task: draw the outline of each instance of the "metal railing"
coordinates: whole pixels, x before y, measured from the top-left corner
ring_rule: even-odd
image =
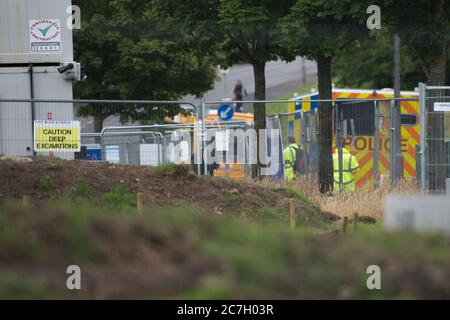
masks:
[[[272,124],[281,131],[282,146],[286,147],[286,137],[295,133],[297,141],[305,151],[305,166],[308,173],[317,172],[319,168],[318,114],[317,109],[307,112],[303,110],[290,110],[292,104],[296,104],[297,100],[235,101],[203,100],[200,106],[184,101],[58,100],[0,99],[0,152],[27,156],[33,154],[32,120],[69,120],[76,119],[81,121],[81,137],[84,145],[96,144],[100,146],[100,157],[105,160],[108,147],[119,145],[128,152],[122,163],[141,164],[137,159],[139,152],[155,152],[155,164],[165,163],[171,160],[167,150],[172,149],[180,142],[173,136],[179,129],[191,135],[190,152],[195,157],[189,163],[197,164],[196,168],[198,173],[206,173],[205,149],[212,142],[206,140],[208,136],[222,130],[247,129],[252,127],[251,121],[242,120],[209,122],[206,118],[208,107],[215,107],[221,104],[251,104],[257,107],[267,105],[268,114],[278,116],[278,124]],[[372,182],[375,186],[380,175],[390,174],[396,168],[393,163],[386,139],[392,139],[394,129],[390,123],[389,107],[394,101],[417,103],[417,98],[347,98],[336,100],[320,100],[302,97],[302,103],[311,103],[333,102],[334,109],[350,110],[354,106],[365,104],[362,108],[370,109],[370,116],[364,115],[352,117],[344,111],[344,117],[338,118],[336,111],[330,120],[333,124],[333,141],[327,142],[338,146],[349,145],[353,152],[361,152],[356,156],[361,159],[363,141],[357,133],[360,123],[371,123],[370,143],[373,150],[365,151],[365,161],[370,157]],[[180,115],[179,123],[169,123],[161,124],[165,117],[171,117]],[[427,141],[424,134],[420,134],[421,151],[426,150],[422,142]],[[419,117],[422,130],[426,125],[426,117]],[[69,159],[68,153],[55,153],[54,155]],[[30,112],[31,102],[35,107],[34,119]],[[180,120],[183,116],[193,118],[184,122]],[[416,162],[405,170],[414,170]],[[154,116],[161,113],[157,124]],[[102,126],[102,130],[98,130],[98,118]],[[419,167],[423,169],[423,155]],[[158,145],[140,147],[141,144]],[[434,95],[424,99],[435,99]],[[419,170],[422,177],[425,170]],[[175,107],[178,111],[170,111]]]
[[[446,103],[450,106],[450,86],[430,86],[420,83],[419,86],[420,104],[421,122],[420,138],[421,142],[420,155],[420,176],[422,193],[446,193],[450,178],[447,174],[450,163],[447,155],[449,151],[446,142],[450,137],[450,107],[446,111],[436,111],[435,107],[437,103]]]

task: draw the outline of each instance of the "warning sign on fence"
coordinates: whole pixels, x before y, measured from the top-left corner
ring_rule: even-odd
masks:
[[[80,121],[65,121],[43,120],[34,120],[34,151],[39,152],[46,151],[59,152],[57,151],[76,152],[80,151]]]

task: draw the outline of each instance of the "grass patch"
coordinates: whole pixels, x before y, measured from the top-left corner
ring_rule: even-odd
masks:
[[[48,176],[44,176],[39,179],[37,183],[37,187],[40,191],[45,192],[49,192],[55,189],[56,187],[56,186],[53,180]]]
[[[360,217],[365,216],[373,218],[379,221],[383,219],[383,210],[384,198],[390,194],[420,194],[420,189],[416,181],[402,181],[395,186],[391,186],[388,180],[387,180],[377,188],[372,188],[368,186],[361,188],[357,188],[355,192],[347,193],[348,192],[336,193],[332,196],[320,194],[317,181],[306,177],[301,176],[293,181],[287,182],[283,182],[282,186],[294,189],[305,195],[316,205],[323,211],[330,212],[341,217],[352,217],[356,211]]]
[[[86,263],[90,261],[92,257],[92,252],[91,247],[86,245],[86,239],[88,231],[89,225],[89,217],[85,213],[87,208],[83,205],[79,207],[81,213],[75,214],[70,207],[65,209],[70,213],[65,215],[64,224],[64,244],[67,249],[72,257],[72,259],[78,263]]]
[[[108,204],[115,206],[124,208],[132,205],[133,197],[133,195],[125,189],[125,187],[121,185],[118,185],[114,187],[104,196],[104,201]]]
[[[163,175],[169,175],[176,170],[177,165],[173,163],[163,163],[165,164],[161,164],[156,167],[155,166],[155,170],[158,174]]]
[[[202,280],[198,287],[189,292],[181,295],[180,299],[195,300],[219,300],[223,299],[225,300],[229,300],[233,299],[233,294],[232,281],[226,277],[221,276],[217,275],[212,275]]]
[[[289,187],[285,187],[287,188],[279,188],[275,190],[278,192],[289,198],[294,198],[306,204],[311,204],[311,200],[301,192]]]
[[[59,162],[48,162],[50,163],[46,163],[45,166],[46,169],[56,171],[60,171],[64,170],[64,166],[63,163]]]
[[[15,225],[11,225],[10,220],[9,222],[8,216],[0,214],[0,243],[4,244],[8,244],[10,241],[14,241],[19,235],[19,233]]]
[[[235,191],[233,190],[225,190],[225,192],[220,196],[218,200],[221,205],[224,206],[231,206],[235,204],[239,201],[239,197]]]
[[[282,224],[286,226],[287,226],[287,210],[282,210],[281,208],[263,207],[261,210],[261,221],[266,224],[276,224],[274,223]]]
[[[25,299],[54,299],[53,295],[49,293],[48,288],[45,287],[44,283],[42,283],[28,279],[25,279],[21,274],[13,272],[0,270],[0,299],[18,299],[16,300]]]
[[[274,100],[288,100],[292,98],[293,98],[294,93],[296,93],[301,96],[310,93],[313,88],[317,88],[317,84],[316,83],[312,83],[291,92],[286,93],[282,95],[275,97]],[[287,103],[272,103],[266,105],[266,111],[268,115],[275,115],[279,113],[285,113],[289,112],[289,104]]]
[[[450,238],[443,235],[406,232],[388,232],[378,227],[350,231],[345,237],[334,234],[314,234],[298,231],[290,232],[279,213],[268,207],[266,211],[266,223],[252,223],[234,218],[202,213],[190,206],[157,208],[146,208],[144,215],[122,215],[120,210],[96,206],[90,203],[80,205],[67,200],[63,203],[43,202],[40,214],[18,205],[14,208],[0,204],[0,225],[4,224],[18,232],[3,237],[8,239],[0,248],[0,261],[9,261],[0,267],[0,298],[9,299],[13,298],[36,299],[55,298],[74,297],[65,287],[65,270],[68,265],[82,263],[83,279],[95,284],[80,292],[80,298],[131,298],[136,297],[200,299],[302,299],[323,298],[329,299],[428,298],[450,298],[447,282],[450,268],[448,249]],[[382,290],[371,291],[366,288],[367,266],[377,264],[382,268]],[[34,254],[45,247],[44,254]]]
[[[184,164],[179,165],[172,163],[165,163],[155,167],[155,171],[159,174],[164,176],[179,177],[184,177],[188,176],[189,170],[189,165],[182,165]],[[192,175],[193,178],[196,175]]]
[[[308,209],[304,212],[301,213],[303,214],[298,215],[297,220],[297,224],[301,226],[304,225],[313,225],[315,229],[326,230],[330,230],[334,229],[339,225],[340,225],[338,221],[334,224],[330,224],[324,217],[324,216],[313,209]]]
[[[76,186],[74,188],[74,193],[76,196],[83,197],[89,197],[91,190],[87,182],[83,180],[80,180]]]

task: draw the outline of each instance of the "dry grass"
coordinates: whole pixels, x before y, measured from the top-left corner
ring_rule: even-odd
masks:
[[[386,181],[376,189],[372,187],[367,187],[356,191],[352,193],[345,192],[332,195],[322,195],[319,191],[317,182],[308,178],[301,177],[291,182],[279,182],[275,183],[265,179],[262,184],[278,187],[291,188],[302,193],[308,197],[324,211],[330,212],[342,217],[351,217],[355,212],[362,216],[368,216],[380,220],[383,216],[384,199],[387,194],[412,194],[419,193],[419,187],[416,180],[408,181],[402,181],[393,186]]]

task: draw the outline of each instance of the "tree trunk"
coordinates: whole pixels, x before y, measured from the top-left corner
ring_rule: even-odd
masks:
[[[440,57],[433,61],[423,66],[424,70],[427,75],[427,84],[435,86],[444,86],[446,81],[447,53],[448,52],[447,48],[447,44],[443,44],[442,53]]]
[[[99,114],[95,114],[94,117],[94,132],[97,133],[101,133],[101,132],[103,128],[103,123],[105,118],[103,114],[100,112]],[[95,139],[95,143],[101,143],[101,139],[96,137]]]
[[[255,62],[253,64],[255,87],[255,91],[254,100],[266,100],[266,87],[265,68],[266,62]],[[266,111],[264,103],[254,103],[254,124],[257,135],[258,142],[257,152],[258,150],[258,160],[259,158],[259,138],[260,140],[259,130],[266,128]],[[255,178],[260,175],[261,164],[259,160],[257,165],[252,167],[252,177]]]
[[[95,115],[94,116],[94,132],[96,133],[100,133],[102,131],[103,127],[104,116],[101,114],[97,114]]]
[[[255,100],[266,100],[266,90],[265,67],[265,63],[255,63],[253,66],[254,70],[255,86],[255,94],[254,96]],[[266,111],[264,103],[254,103],[254,117],[255,129],[259,130],[260,129],[266,129]]]
[[[439,36],[441,36],[439,45],[440,49],[435,58],[430,60],[426,57],[422,57],[422,66],[426,75],[427,75],[428,85],[439,86],[444,86],[446,79],[446,70],[448,54],[448,42],[446,38],[444,33]],[[436,23],[444,30],[447,28],[449,22],[444,3],[446,1],[442,0],[437,3],[434,15]]]
[[[434,104],[435,101],[440,101],[443,99],[432,99],[426,101],[426,107],[428,114],[427,128],[428,154],[427,161],[428,163],[427,178],[429,182],[428,188],[435,193],[444,193],[446,188],[445,172],[446,166],[442,165],[446,163],[445,146],[445,133],[444,116],[443,112],[433,112]],[[444,86],[446,81],[446,68],[448,53],[448,43],[443,35],[440,46],[439,55],[434,59],[428,60],[424,56],[423,68],[427,76],[427,84],[430,86]],[[440,1],[437,5],[435,13],[436,21],[445,29],[448,19],[445,12],[444,1]],[[433,97],[446,96],[448,92],[444,90],[433,90],[431,92]]]
[[[319,174],[319,188],[321,193],[324,194],[332,191],[333,185],[333,171],[332,148],[332,102],[319,102],[319,134],[318,138]],[[318,72],[318,79],[319,99],[326,99],[331,100],[332,98],[331,63],[331,57],[319,56],[317,60]]]

